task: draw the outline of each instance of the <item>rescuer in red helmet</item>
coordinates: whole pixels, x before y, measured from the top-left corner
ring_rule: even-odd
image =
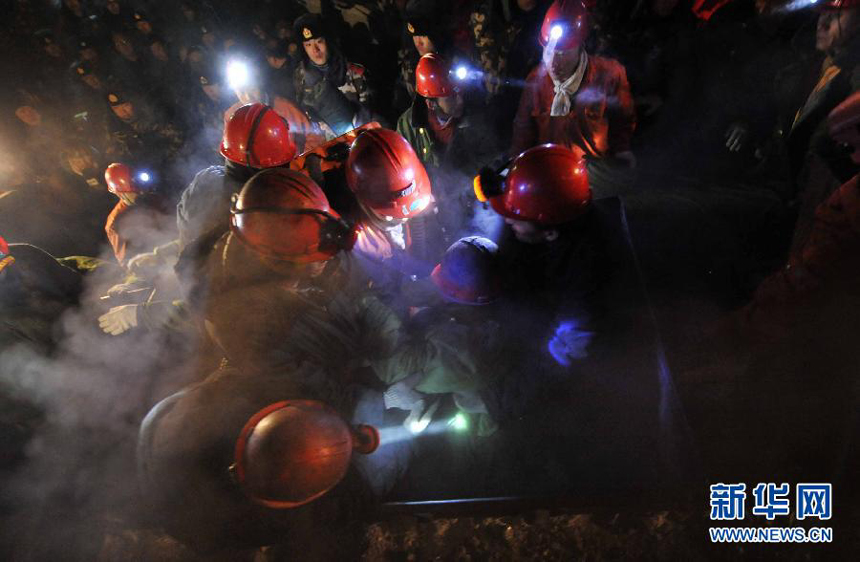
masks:
[[[186,308],[207,325],[209,335],[230,362],[252,373],[299,361],[307,361],[350,375],[378,358],[384,358],[393,343],[387,340],[392,334],[385,326],[392,322],[391,312],[367,294],[367,279],[357,274],[348,252],[355,242],[355,227],[332,208],[321,188],[306,175],[288,169],[269,169],[257,174],[247,182],[232,204],[229,232],[216,238],[217,232],[200,240],[210,250],[199,252],[190,246],[180,259],[177,269],[187,297]]]
[[[221,549],[250,549],[262,546],[287,549],[293,558],[321,560],[354,558],[354,547],[344,526],[358,522],[371,506],[372,499],[391,487],[404,469],[409,443],[381,443],[378,431],[362,419],[363,399],[356,400],[324,383],[325,376],[314,367],[306,366],[251,375],[233,368],[222,368],[203,381],[163,400],[152,409],[141,424],[137,451],[139,480],[143,491],[142,499],[157,514],[167,532],[197,550],[211,553]],[[391,473],[385,488],[377,488],[374,483],[375,472]]]
[[[181,258],[177,268],[192,310],[211,325],[210,334],[234,364],[265,362],[267,357],[260,349],[267,342],[282,337],[291,328],[297,314],[282,314],[284,307],[301,307],[303,302],[296,293],[330,276],[320,277],[329,262],[342,251],[351,248],[354,238],[352,227],[331,208],[322,190],[309,178],[301,173],[281,168],[273,168],[259,173],[252,177],[234,198],[228,211],[228,231],[223,233],[218,228],[202,237]],[[330,267],[337,270],[337,262]]]
[[[112,163],[105,170],[105,179],[109,191],[120,199],[106,220],[105,231],[117,260],[129,274],[123,283],[117,284],[108,291],[108,295],[117,296],[132,290],[151,288],[151,284],[158,276],[157,272],[147,276],[138,276],[140,269],[131,265],[143,257],[157,254],[152,250],[170,246],[176,236],[173,216],[166,211],[163,199],[158,189],[159,180],[154,172],[143,168],[134,169],[123,163]],[[106,334],[119,335],[139,325],[138,304],[113,306],[108,312],[99,317],[99,325]],[[144,320],[145,325],[151,325]],[[172,271],[169,277],[173,278]]]
[[[500,242],[500,254],[510,293],[515,299],[525,302],[543,302],[556,330],[549,350],[559,365],[568,366],[586,355],[585,347],[601,318],[622,304],[607,296],[620,285],[620,292],[630,291],[623,286],[641,282],[629,277],[630,268],[617,265],[629,262],[632,251],[627,235],[620,201],[615,197],[593,200],[584,161],[572,150],[563,146],[548,144],[529,149],[511,162],[505,177],[486,169],[475,181],[475,193],[503,218],[508,226]]]
[[[397,292],[403,276],[427,277],[436,259],[436,246],[442,239],[436,224],[427,220],[434,205],[430,179],[425,168],[408,142],[395,131],[379,128],[377,124],[369,125],[331,142],[310,154],[296,159],[295,168],[318,180],[335,209],[356,226],[357,237],[353,255],[359,258],[366,272],[375,279],[377,287],[385,286]]]
[[[491,127],[473,105],[467,106],[465,94],[473,85],[477,73],[464,64],[452,67],[451,63],[435,53],[430,53],[421,57],[416,68],[416,95],[411,106],[398,119],[397,130],[412,146],[421,161],[434,173],[443,168],[464,173],[471,177],[476,173],[481,163],[491,161],[500,154],[502,150]]]
[[[130,259],[169,240],[172,232],[172,222],[157,191],[157,180],[154,173],[142,168],[135,170],[123,163],[111,163],[105,171],[105,179],[109,192],[113,193],[119,200],[107,219],[105,230],[117,261],[123,266]]]
[[[256,171],[286,165],[296,155],[296,148],[289,135],[289,127],[286,121],[269,107],[261,103],[255,103],[238,108],[226,124],[220,150],[226,165],[209,167],[198,173],[192,182],[183,192],[177,208],[177,221],[179,229],[181,247],[214,229],[226,230],[228,226],[230,203],[231,198]]]
[[[584,44],[590,30],[590,15],[581,0],[555,0],[546,13],[541,28],[539,41],[544,50],[543,62],[529,74],[514,123],[513,139],[510,154],[514,156],[531,147],[544,143],[553,143],[568,147],[579,155],[595,160],[612,159],[623,167],[634,167],[635,163],[630,144],[635,125],[635,111],[624,67],[612,59],[590,55],[585,51]]]
[[[354,254],[363,259],[372,277],[379,275],[378,284],[389,285],[394,291],[404,278],[425,278],[430,272],[433,257],[443,249],[435,246],[444,240],[435,221],[431,221],[434,196],[428,174],[415,152],[406,140],[396,132],[384,128],[362,132],[351,145],[345,168],[347,185],[354,195],[358,208],[356,221],[358,235]]]

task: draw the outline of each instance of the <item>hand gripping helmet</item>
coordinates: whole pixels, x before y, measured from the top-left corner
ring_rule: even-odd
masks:
[[[541,27],[539,39],[541,46],[545,47],[549,46],[555,50],[569,50],[582,46],[589,34],[589,20],[587,8],[581,0],[555,0],[550,6],[546,13]]]
[[[139,175],[137,180],[133,175],[133,170],[128,166],[121,163],[112,163],[106,168],[104,176],[109,190],[112,194],[127,193],[143,193],[149,191],[143,180],[137,181],[141,176],[146,177],[145,181],[150,181],[147,173],[143,172]]]
[[[427,172],[411,146],[401,135],[394,131],[380,128],[363,132],[352,144],[347,161],[346,171],[347,183],[361,204],[374,212],[385,220],[404,219],[412,218],[426,209],[431,201],[431,185]]]
[[[455,86],[450,79],[450,65],[441,57],[434,53],[429,53],[421,57],[416,68],[416,91],[421,97],[430,98],[448,97],[456,92]]]
[[[253,103],[237,108],[225,126],[220,152],[229,162],[256,169],[270,168],[284,165],[295,156],[297,149],[290,136],[288,123],[270,107],[261,103]]]
[[[487,304],[495,300],[500,293],[500,274],[497,259],[498,246],[489,239],[477,236],[469,236],[460,239],[447,249],[440,263],[432,272],[431,279],[441,293],[446,299],[463,304],[476,305]]]
[[[475,180],[475,192],[479,200],[488,201],[496,212],[508,218],[536,223],[543,226],[558,225],[572,220],[584,213],[592,198],[584,162],[569,148],[553,144],[544,144],[527,150],[514,159],[506,177],[502,178],[495,173],[484,170]]]
[[[354,450],[363,454],[371,454],[379,446],[379,434],[373,426],[362,425],[352,428],[329,406],[315,400],[288,400],[269,405],[252,416],[241,431],[236,443],[232,473],[246,495],[255,502],[271,508],[288,508],[297,507],[319,498],[341,481],[347,471]]]
[[[240,240],[257,253],[268,258],[296,263],[308,263],[329,260],[341,250],[351,249],[355,239],[354,230],[330,207],[327,199],[320,187],[305,175],[293,170],[277,168],[259,172],[248,181],[234,200],[231,210],[231,230]]]

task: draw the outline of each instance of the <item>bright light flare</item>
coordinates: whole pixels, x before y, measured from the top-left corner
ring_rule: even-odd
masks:
[[[149,173],[144,171],[145,172],[140,172],[138,175],[138,180],[143,183],[149,183],[152,179],[150,174]]]
[[[468,70],[466,66],[460,65],[455,71],[455,75],[458,80],[465,80],[468,76]]]
[[[247,64],[241,61],[231,61],[227,66],[227,78],[229,86],[234,90],[243,88],[249,85],[250,81],[250,70]]]
[[[563,33],[563,27],[557,24],[553,25],[550,31],[550,38],[556,41],[562,37]]]
[[[465,414],[461,412],[453,417],[448,423],[451,428],[457,431],[464,431],[468,429],[468,420]]]

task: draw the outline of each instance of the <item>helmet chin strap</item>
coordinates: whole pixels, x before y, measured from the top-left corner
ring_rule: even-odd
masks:
[[[360,207],[366,216],[369,218],[372,225],[386,231],[394,229],[407,222],[408,219],[394,219],[389,221],[380,216],[378,213],[371,208],[365,205],[362,201],[358,201]]]

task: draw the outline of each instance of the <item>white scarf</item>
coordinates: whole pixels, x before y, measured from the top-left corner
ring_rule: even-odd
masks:
[[[571,101],[570,96],[578,91],[585,74],[588,60],[586,52],[582,49],[578,66],[574,73],[563,82],[558,81],[549,71],[549,75],[553,82],[555,95],[554,96],[551,108],[550,115],[554,117],[568,115],[571,109]]]

